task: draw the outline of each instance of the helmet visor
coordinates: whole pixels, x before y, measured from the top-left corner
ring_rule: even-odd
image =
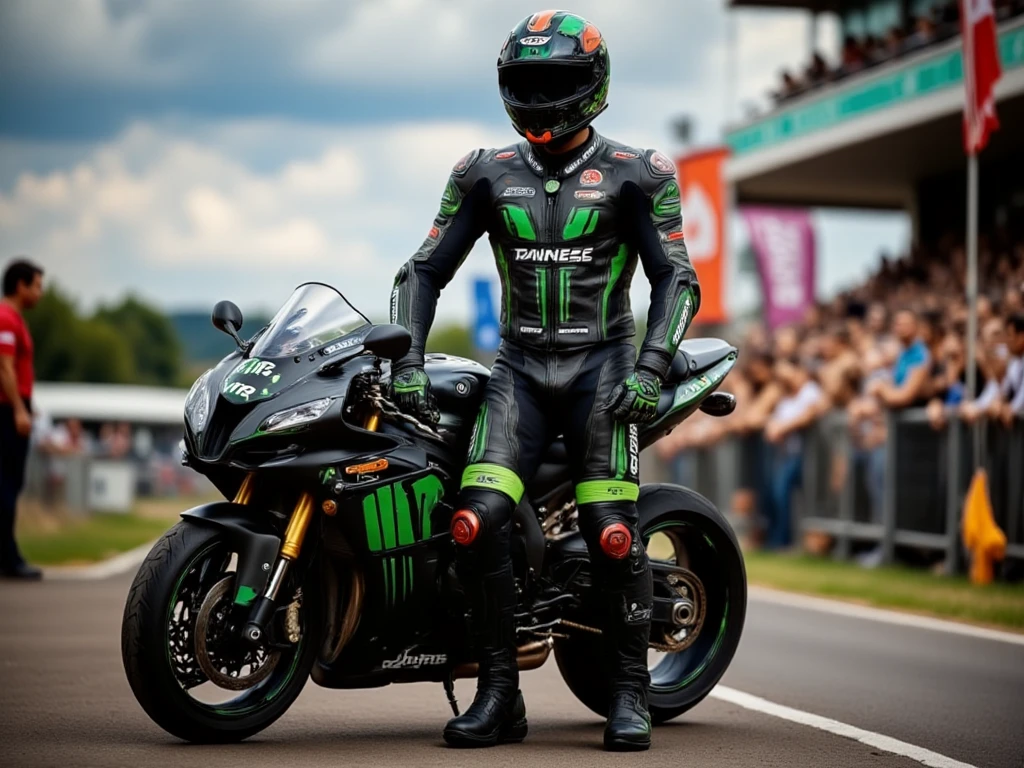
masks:
[[[567,63],[525,62],[499,67],[499,88],[506,103],[516,106],[551,106],[574,99],[587,93],[593,86],[593,69],[586,63]]]

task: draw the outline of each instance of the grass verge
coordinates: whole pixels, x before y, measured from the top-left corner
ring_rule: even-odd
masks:
[[[19,506],[17,536],[20,547],[28,562],[41,565],[80,565],[98,562],[153,540],[177,522],[182,511],[218,497],[208,494],[200,494],[194,496],[138,499],[131,514],[93,514],[82,517],[71,516],[64,510],[45,508],[36,503],[24,502]]]
[[[861,568],[855,564],[807,555],[776,554],[759,552],[747,552],[745,558],[749,583],[790,591],[840,599],[883,608],[890,608],[1024,632],[1024,585],[994,584],[979,587],[971,584],[966,578],[933,575],[929,572],[899,567]]]
[[[146,517],[135,514],[97,514],[87,518],[62,523],[58,529],[49,531],[31,530],[18,534],[18,542],[24,556],[31,563],[38,565],[76,565],[96,562],[129,550],[156,538],[174,524],[175,520],[158,517]]]

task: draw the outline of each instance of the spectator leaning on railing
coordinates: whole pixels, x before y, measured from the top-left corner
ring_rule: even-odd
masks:
[[[783,395],[776,405],[764,429],[764,439],[775,446],[774,469],[771,482],[770,505],[767,511],[768,525],[765,546],[773,549],[789,547],[792,543],[791,526],[792,493],[800,485],[802,477],[803,445],[802,433],[827,411],[829,404],[823,390],[796,358],[783,358],[775,362],[775,378],[781,384]]]

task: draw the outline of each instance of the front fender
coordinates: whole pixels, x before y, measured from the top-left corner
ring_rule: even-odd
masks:
[[[236,589],[235,603],[247,606],[264,591],[272,568],[280,550],[281,540],[269,522],[254,515],[254,508],[232,502],[222,501],[201,505],[181,513],[181,517],[198,525],[214,527],[223,531],[228,542],[237,554]]]

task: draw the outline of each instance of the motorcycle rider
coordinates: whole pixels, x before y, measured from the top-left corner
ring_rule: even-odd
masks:
[[[483,746],[523,740],[528,727],[516,663],[514,607],[517,601],[508,545],[513,512],[551,439],[563,434],[570,458],[581,529],[603,601],[602,632],[611,697],[603,744],[609,750],[641,750],[650,747],[647,656],[653,586],[646,551],[637,529],[638,467],[637,425],[655,418],[662,383],[678,346],[699,305],[699,289],[683,240],[679,190],[673,163],[659,152],[628,147],[600,136],[589,124],[605,109],[610,75],[606,44],[595,25],[565,11],[542,11],[522,20],[508,36],[498,58],[499,91],[515,130],[527,140],[501,149],[473,150],[454,165],[433,226],[422,246],[399,271],[391,298],[391,318],[411,331],[412,350],[393,365],[391,394],[400,407],[425,419],[437,418],[422,354],[439,296],[480,236],[488,232],[502,284],[501,344],[474,428],[451,532],[458,545],[457,568],[469,600],[473,636],[480,664],[477,696],[466,712],[448,722],[443,737],[452,746]],[[629,289],[638,258],[652,287],[646,334],[637,357]]]

